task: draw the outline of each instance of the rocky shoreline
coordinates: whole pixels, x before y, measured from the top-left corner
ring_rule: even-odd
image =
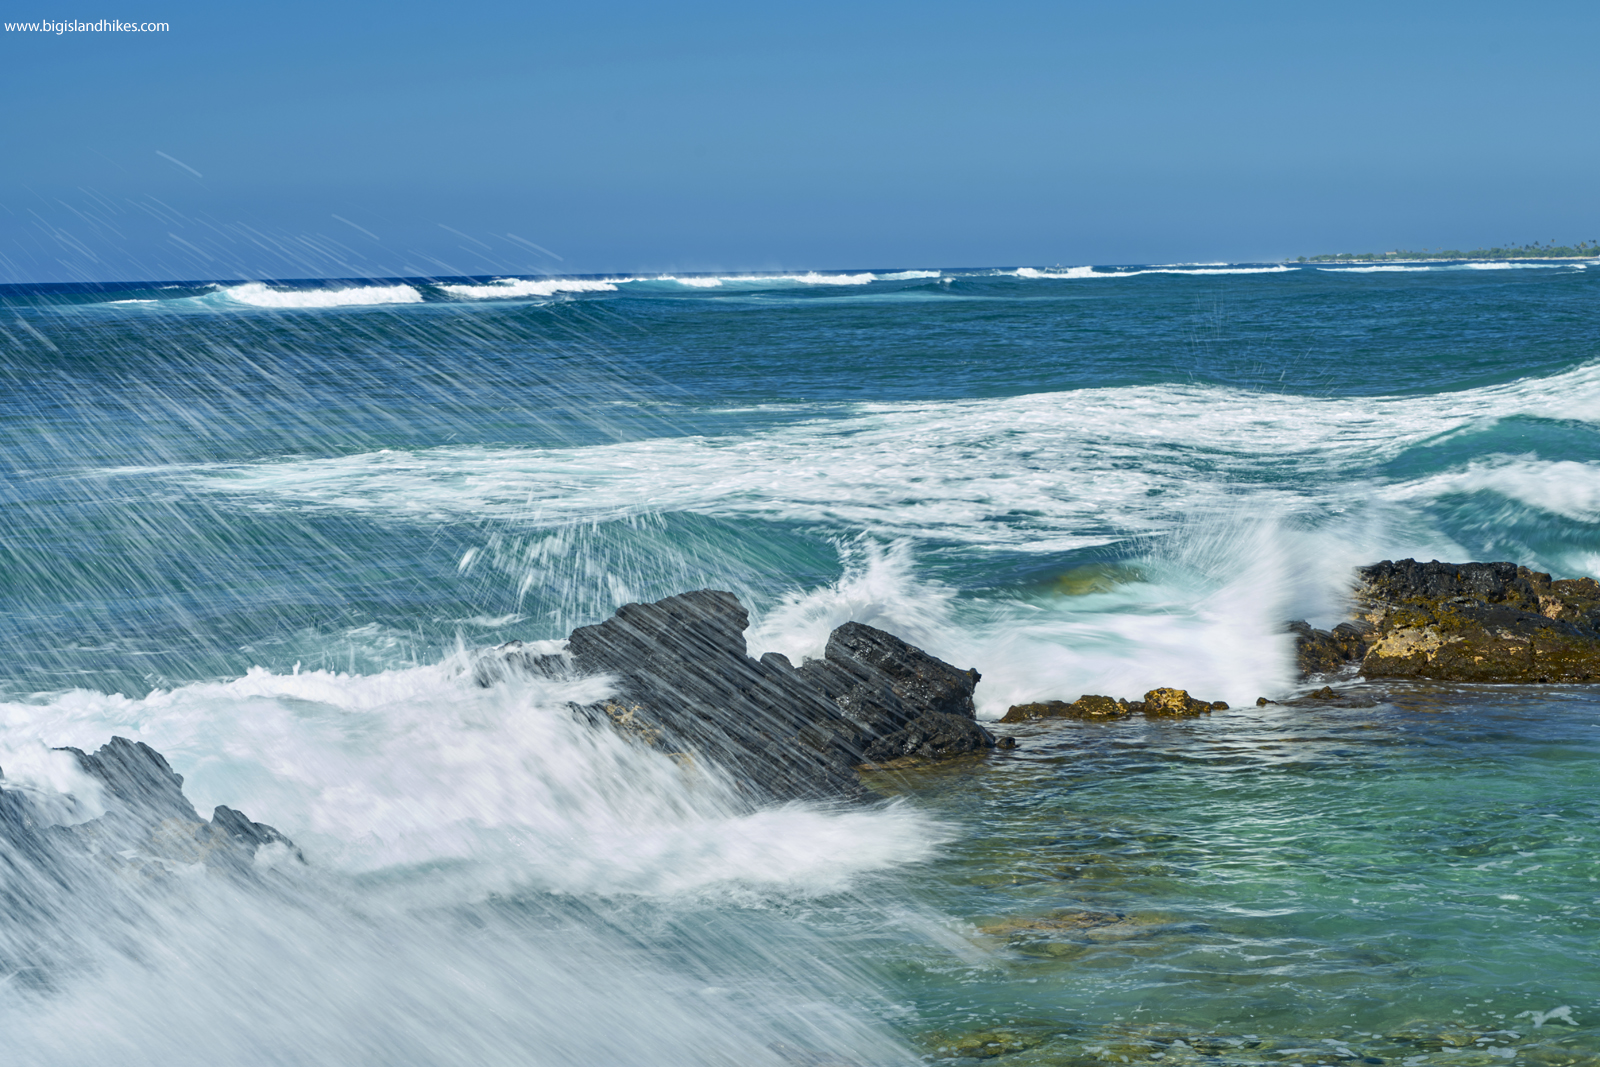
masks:
[[[662,752],[723,767],[753,802],[867,799],[860,772],[909,766],[1016,746],[977,722],[973,697],[979,671],[958,668],[880,629],[852,621],[832,631],[823,657],[795,666],[779,653],[750,658],[744,639],[749,613],[731,592],[700,589],[651,603],[624,605],[608,620],[573,631],[563,652],[548,655],[516,641],[478,654],[472,670],[477,685],[491,686],[517,673],[560,677],[609,674],[616,690],[611,700],[570,709],[580,719]],[[1325,632],[1300,621],[1289,623],[1302,682],[1346,678],[1538,684],[1600,682],[1600,585],[1590,578],[1561,580],[1508,562],[1451,564],[1407,559],[1359,568],[1351,596],[1355,617]],[[0,836],[42,877],[61,880],[73,866],[94,859],[154,876],[197,865],[239,876],[256,870],[263,849],[304,862],[293,842],[273,828],[222,805],[203,821],[182,792],[182,778],[149,746],[118,737],[92,755],[68,748],[81,772],[98,783],[107,812],[87,821],[47,810],[26,790],[0,782]],[[1186,718],[1228,709],[1226,702],[1197,699],[1181,688],[1157,688],[1134,700],[1092,694],[1013,705],[1000,723]],[[1286,703],[1373,704],[1370,699],[1325,684]]]
[[[1295,636],[1296,663],[1301,682],[1349,676],[1378,680],[1535,684],[1600,682],[1600,584],[1591,578],[1553,580],[1551,575],[1507,562],[1461,564],[1407,559],[1377,563],[1356,569],[1351,595],[1354,616],[1329,630],[1318,630],[1302,619],[1289,622],[1286,630]],[[1136,701],[1097,695],[1014,705],[1000,721],[1009,724],[1057,718],[1106,722],[1139,714],[1152,718],[1188,717],[1228,707],[1195,699],[1184,690],[1156,689]],[[1317,701],[1372,704],[1324,686],[1286,703]],[[1257,705],[1280,703],[1261,696]]]
[[[91,807],[89,798],[41,796],[22,786],[0,787],[0,840],[8,846],[1,854],[9,888],[1,895],[17,908],[52,899],[58,890],[78,888],[109,873],[138,881],[158,881],[200,868],[231,877],[252,878],[277,861],[306,862],[295,844],[277,830],[226,806],[216,806],[210,820],[203,820],[182,791],[183,779],[156,750],[141,742],[117,736],[91,755],[73,747],[55,750],[70,754],[81,772],[98,785],[102,815],[80,820]]]
[[[852,621],[832,631],[823,658],[796,667],[779,653],[750,658],[744,640],[749,613],[731,592],[699,589],[650,604],[626,604],[605,622],[573,630],[563,654],[536,654],[516,641],[488,652],[475,665],[477,683],[490,686],[513,670],[557,677],[605,673],[615,678],[616,697],[600,704],[572,709],[591,723],[611,725],[636,742],[715,763],[731,771],[734,781],[758,800],[865,798],[857,768],[966,755],[1007,744],[977,722],[972,695],[980,674],[955,667],[882,630]]]
[[[1509,562],[1455,564],[1409,560],[1385,561],[1358,569],[1352,595],[1355,617],[1330,631],[1315,630],[1303,622],[1293,622],[1300,670],[1305,677],[1351,669],[1368,679],[1409,679],[1478,683],[1600,683],[1600,584],[1591,578],[1558,580]]]

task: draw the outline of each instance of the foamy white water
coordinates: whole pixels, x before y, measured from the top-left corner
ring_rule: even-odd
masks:
[[[227,300],[262,308],[321,308],[421,303],[423,298],[419,291],[408,285],[351,287],[345,288],[287,289],[273,288],[257,281],[223,289],[222,294]]]
[[[1247,275],[1284,273],[1296,269],[1285,265],[1273,265],[1257,267],[1204,266],[1186,267],[1150,267],[1127,270],[1119,270],[1086,266],[1078,266],[1062,268],[1018,268],[1014,273],[1017,278],[1040,280],[1102,279],[1134,277],[1144,275],[1183,275],[1206,276]]]
[[[525,297],[546,297],[559,294],[615,291],[617,285],[610,281],[586,279],[568,279],[564,278],[536,279],[506,278],[482,285],[462,284],[445,284],[438,288],[455,296],[470,299],[499,299]]]
[[[279,675],[259,669],[231,682],[199,683],[138,698],[73,690],[40,703],[0,704],[8,780],[15,768],[37,792],[70,792],[84,782],[58,754],[46,760],[45,746],[73,745],[92,751],[114,734],[147,742],[186,776],[186,793],[203,812],[220,803],[241,808],[293,837],[321,865],[355,872],[442,862],[471,863],[461,889],[471,895],[531,888],[575,893],[668,896],[736,885],[800,893],[842,890],[854,874],[926,859],[942,832],[903,809],[831,811],[799,805],[750,812],[713,768],[691,768],[574,719],[568,704],[591,704],[611,692],[604,677],[562,682],[536,679],[484,689],[454,663],[367,675],[307,672]]]
[[[681,437],[566,449],[444,448],[246,465],[122,469],[121,475],[172,478],[197,491],[251,494],[264,502],[439,517],[490,515],[532,525],[601,521],[639,512],[693,511],[831,523],[888,536],[929,536],[1043,552],[1080,547],[1135,532],[1168,529],[1177,513],[1225,510],[1240,487],[1251,487],[1256,507],[1347,506],[1374,496],[1398,499],[1419,491],[1403,484],[1369,484],[1363,471],[1446,435],[1487,428],[1514,414],[1600,422],[1600,366],[1591,365],[1560,375],[1461,392],[1414,397],[1321,399],[1203,387],[1137,387],[956,402],[858,405],[838,415],[731,438]],[[1518,499],[1539,507],[1535,479]],[[1426,484],[1444,487],[1450,476],[1429,475]],[[1529,471],[1548,462],[1529,457]]]

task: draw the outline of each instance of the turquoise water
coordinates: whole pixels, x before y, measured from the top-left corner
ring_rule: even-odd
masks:
[[[1194,724],[1074,725],[1027,736],[1022,751],[967,774],[944,772],[912,788],[914,797],[968,827],[934,896],[981,954],[965,969],[911,949],[897,960],[930,1029],[960,1018],[1040,1043],[1031,1054],[1046,1062],[1111,1060],[1102,1047],[1172,1055],[1175,1038],[1235,1060],[1342,1062],[1329,1040],[1362,1056],[1436,1063],[1487,1063],[1510,1047],[1527,1063],[1566,1055],[1592,1063],[1600,986],[1592,960],[1597,937],[1594,764],[1600,737],[1589,692],[1502,689],[1470,692],[1409,689],[1374,709],[1250,708]],[[1565,1005],[1574,1017],[1553,1021],[1529,1018]],[[1443,1034],[1466,1049],[1427,1039]]]
[[[226,802],[289,833],[314,861],[301,886],[267,895],[187,881],[172,901],[130,886],[94,900],[50,901],[55,926],[0,929],[4,1029],[30,1062],[886,1063],[996,1056],[1022,1063],[1235,1062],[1591,1065],[1600,1053],[1593,786],[1600,701],[1587,689],[1375,689],[1370,710],[1254,705],[1296,691],[1284,619],[1337,622],[1349,567],[1381,558],[1512,559],[1564,576],[1600,574],[1600,277],[1590,264],[1456,265],[1380,270],[1276,266],[862,271],[762,276],[5,287],[0,325],[0,760],[10,788],[82,789],[46,749],[135,736],[167,754],[200,807]],[[469,650],[509,639],[551,640],[626,603],[705,586],[734,589],[752,608],[751,650],[817,655],[834,625],[859,618],[981,672],[979,715],[994,718],[1013,702],[1177,685],[1235,706],[1202,722],[1029,726],[1014,753],[879,781],[880,806],[748,810],[712,767],[696,773],[573,724],[563,709],[605,682],[470,685]]]

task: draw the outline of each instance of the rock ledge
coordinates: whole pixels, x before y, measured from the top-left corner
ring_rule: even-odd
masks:
[[[1589,578],[1558,580],[1510,562],[1476,563],[1420,562],[1408,559],[1382,562],[1359,568],[1353,594],[1357,618],[1330,631],[1315,631],[1303,622],[1289,624],[1297,636],[1297,655],[1302,674],[1329,674],[1358,665],[1365,677],[1499,683],[1600,683],[1600,584]]]
[[[511,669],[545,673],[608,673],[616,679],[617,697],[601,704],[574,709],[589,721],[614,727],[636,742],[706,760],[728,769],[739,786],[762,800],[866,796],[856,771],[863,766],[939,759],[992,749],[997,739],[976,721],[972,695],[980,673],[955,667],[882,630],[852,621],[832,631],[824,657],[795,667],[780,653],[750,658],[745,645],[748,612],[731,592],[701,589],[647,604],[626,604],[607,621],[573,630],[564,655],[535,655],[516,642],[487,652],[475,670],[479,684],[491,685]]]

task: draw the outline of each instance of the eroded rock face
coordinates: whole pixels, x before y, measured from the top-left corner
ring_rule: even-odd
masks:
[[[728,768],[739,785],[762,799],[821,798],[865,795],[855,769],[860,765],[916,758],[937,759],[993,748],[996,739],[976,721],[972,695],[979,673],[959,669],[879,629],[847,622],[831,634],[824,657],[795,668],[783,655],[770,653],[757,660],[748,656],[744,636],[749,614],[731,592],[702,589],[649,604],[627,604],[606,621],[572,631],[564,657],[527,654],[521,646],[498,649],[476,668],[479,683],[492,684],[508,669],[612,674],[617,680],[617,697],[600,705],[577,710],[592,722],[611,724],[632,740],[671,752],[685,752]]]
[[[1000,720],[1003,724],[1060,718],[1099,721],[1108,721],[1141,714],[1148,718],[1194,717],[1229,708],[1223,701],[1209,702],[1192,698],[1186,690],[1171,688],[1159,688],[1147,692],[1142,701],[1131,701],[1099,695],[1086,694],[1071,702],[1053,700],[1012,706]]]
[[[1600,682],[1600,585],[1590,578],[1558,580],[1509,562],[1460,564],[1390,560],[1359,569],[1355,596],[1360,620],[1374,629],[1360,665],[1362,675],[1375,678],[1422,678],[1469,682]]]

